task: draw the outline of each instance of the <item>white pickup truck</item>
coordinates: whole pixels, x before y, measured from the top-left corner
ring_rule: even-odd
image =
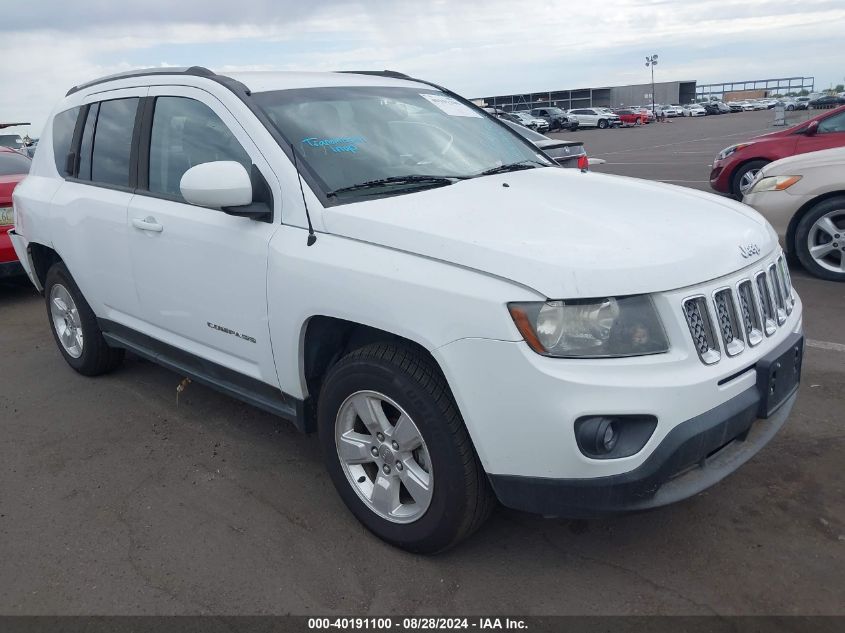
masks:
[[[44,293],[48,320],[61,353],[71,368],[90,377],[117,369],[127,350],[318,433],[329,474],[346,505],[375,535],[418,553],[440,551],[474,532],[496,502],[548,516],[582,516],[659,506],[693,495],[723,478],[756,453],[784,423],[795,401],[802,356],[802,311],[774,231],[758,213],[738,202],[687,189],[557,166],[543,152],[492,116],[442,87],[395,73],[248,73],[236,78],[195,67],[155,69],[108,77],[71,89],[50,117],[29,175],[15,191],[13,245],[34,285]]]

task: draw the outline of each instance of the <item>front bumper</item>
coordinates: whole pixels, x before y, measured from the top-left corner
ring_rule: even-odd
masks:
[[[710,410],[676,426],[661,442],[642,465],[631,471],[611,476],[588,479],[560,479],[498,475],[491,475],[490,480],[496,494],[503,505],[519,510],[550,516],[582,517],[659,507],[690,497],[712,486],[736,470],[766,445],[786,421],[797,397],[797,382],[794,390],[770,417],[759,419],[761,396],[757,386],[747,389],[735,397]],[[795,371],[800,372],[800,354],[803,348],[801,335],[795,334],[767,358],[773,360],[793,347],[799,359]]]
[[[768,191],[746,194],[743,198],[743,203],[752,207],[762,215],[774,228],[784,249],[789,250],[789,245],[786,241],[786,236],[791,219],[795,214],[813,196],[794,195],[788,191]]]

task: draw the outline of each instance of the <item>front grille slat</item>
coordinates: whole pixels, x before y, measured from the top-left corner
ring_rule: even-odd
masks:
[[[786,320],[786,305],[783,287],[778,270],[775,264],[771,264],[768,269],[768,280],[771,287],[772,293],[775,303],[775,313],[778,325],[782,325]]]
[[[728,288],[717,290],[713,295],[718,324],[726,353],[730,356],[734,356],[742,352],[744,348],[743,333],[741,324],[736,312],[733,300],[733,292]]]
[[[737,292],[741,310],[746,340],[750,346],[756,346],[763,338],[763,329],[757,301],[755,300],[751,281],[746,279],[739,283]]]
[[[683,306],[685,317],[697,351],[700,358],[706,364],[713,364],[721,358],[718,341],[714,332],[705,297],[700,295],[685,300]]]
[[[764,331],[767,337],[773,335],[776,330],[775,312],[765,272],[759,272],[755,278],[755,284],[757,288],[757,292],[764,324]]]

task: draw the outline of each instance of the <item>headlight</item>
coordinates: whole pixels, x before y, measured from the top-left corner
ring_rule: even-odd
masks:
[[[733,145],[726,148],[719,152],[717,159],[722,160],[726,158],[737,151],[746,147],[752,143],[741,143],[739,144]]]
[[[635,356],[668,352],[669,346],[664,329],[650,297],[646,295],[625,297],[521,303],[512,303],[507,306],[518,329],[534,352],[547,356],[570,358],[591,358]]]
[[[782,191],[787,189],[798,182],[802,176],[772,176],[770,177],[765,177],[757,181],[752,187],[749,193],[755,193],[769,191]]]

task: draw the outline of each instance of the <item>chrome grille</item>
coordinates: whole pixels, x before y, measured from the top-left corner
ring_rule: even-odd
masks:
[[[683,306],[685,317],[691,334],[698,353],[703,362],[710,364],[717,362],[720,358],[719,345],[713,330],[705,296],[697,296],[685,300]]]
[[[733,300],[733,292],[728,288],[717,290],[714,294],[714,302],[718,324],[725,350],[729,356],[733,356],[741,352],[744,348],[742,328],[736,312]]]
[[[757,345],[763,338],[763,330],[757,303],[754,298],[753,288],[750,280],[744,280],[738,286],[738,297],[741,310],[746,341],[752,346]]]
[[[723,352],[729,357],[741,354],[747,346],[756,346],[767,336],[772,336],[792,312],[797,301],[792,289],[785,257],[782,252],[777,258],[766,263],[765,267],[749,277],[737,279],[732,285],[715,289],[709,299],[704,295],[695,295],[685,298],[682,303],[685,318],[697,353],[705,364],[714,364],[720,360]]]

